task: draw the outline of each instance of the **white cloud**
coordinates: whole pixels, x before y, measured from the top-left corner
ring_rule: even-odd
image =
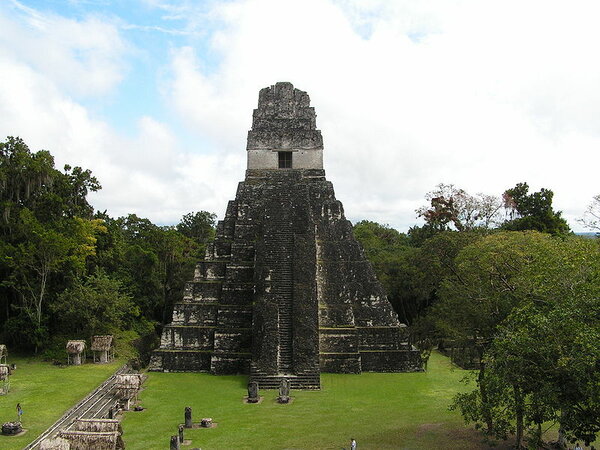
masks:
[[[208,134],[228,151],[243,152],[244,140],[259,89],[278,81],[292,81],[298,88],[309,91],[326,144],[325,167],[350,218],[367,217],[406,228],[415,222],[414,207],[422,202],[425,192],[441,182],[451,182],[470,191],[499,194],[519,181],[527,181],[534,190],[544,187],[554,189],[556,209],[562,209],[573,227],[592,196],[600,189],[592,182],[598,162],[600,95],[600,61],[592,56],[600,39],[600,29],[593,24],[599,8],[592,2],[563,2],[471,1],[443,2],[371,2],[308,0],[299,4],[276,0],[252,0],[222,3],[212,12],[223,24],[212,36],[212,51],[218,53],[220,63],[217,68],[203,65],[202,56],[189,47],[174,52],[169,92],[174,107],[191,126]]]
[[[14,1],[0,6],[0,54],[10,59],[20,61],[46,77],[70,95],[81,95],[85,96],[106,94],[122,79],[126,68],[124,61],[128,46],[121,37],[116,26],[92,15],[81,21],[72,20],[53,14],[43,14]]]
[[[208,157],[196,156],[183,150],[180,141],[166,125],[148,116],[141,116],[130,138],[119,134],[107,123],[94,117],[86,108],[72,98],[73,94],[102,94],[115,87],[119,81],[110,74],[122,73],[123,68],[119,48],[89,48],[86,43],[100,43],[105,39],[94,35],[109,28],[116,34],[107,39],[111,42],[123,42],[122,36],[108,24],[92,24],[88,31],[93,35],[80,40],[79,31],[91,25],[89,21],[76,22],[27,10],[26,18],[44,24],[53,23],[53,30],[41,31],[19,50],[8,46],[9,30],[3,27],[0,54],[0,134],[21,136],[34,152],[42,148],[52,151],[58,169],[67,163],[91,169],[103,186],[102,190],[90,195],[91,202],[99,210],[107,210],[111,215],[118,216],[133,213],[160,223],[176,223],[184,213],[201,209],[217,211],[235,191],[235,185],[228,189],[222,185],[222,166],[241,168],[242,158],[216,156]],[[14,22],[11,31],[23,35],[28,28],[21,23]],[[34,46],[39,46],[38,50],[44,62],[36,61],[32,52]],[[106,57],[110,67],[98,69],[98,62]],[[10,22],[0,9],[0,26]],[[72,40],[61,43],[59,37],[65,36],[73,31]],[[40,70],[41,65],[47,65],[47,70]],[[73,73],[62,74],[62,69]],[[86,78],[78,83],[77,77]],[[106,55],[114,51],[114,56]]]
[[[544,187],[555,190],[555,208],[563,210],[573,228],[599,186],[593,182],[600,158],[600,60],[594,57],[600,32],[594,21],[600,9],[595,2],[444,0],[431,1],[337,0],[251,0],[198,2],[144,0],[142,7],[163,13],[162,22],[130,26],[129,17],[109,18],[91,13],[77,20],[37,11],[13,1],[0,7],[0,134],[21,135],[32,149],[47,148],[56,156],[59,167],[66,162],[92,169],[104,188],[91,198],[95,206],[117,216],[131,212],[164,223],[174,223],[186,212],[203,209],[222,215],[244,173],[246,136],[260,89],[278,81],[290,81],[310,94],[325,141],[325,168],[350,219],[368,218],[406,229],[415,222],[414,209],[422,203],[425,193],[441,182],[452,183],[471,192],[497,193],[526,180],[534,190]],[[166,67],[156,67],[164,84],[157,89],[174,114],[169,124],[143,113],[137,119],[137,128],[124,136],[99,118],[95,110],[80,103],[83,98],[121,95],[117,89],[137,55],[154,50],[133,47],[122,34],[138,28],[169,30],[180,37],[189,34],[185,45],[173,46]]]

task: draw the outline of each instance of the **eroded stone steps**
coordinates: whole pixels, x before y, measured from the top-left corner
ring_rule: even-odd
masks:
[[[293,306],[293,271],[292,260],[294,241],[291,218],[292,206],[289,191],[277,185],[277,204],[270,205],[278,211],[271,218],[270,228],[267,232],[269,249],[268,264],[276,269],[273,275],[271,291],[278,304],[278,325],[277,334],[279,343],[278,350],[277,363],[279,370],[283,372],[291,370],[293,366],[293,326],[292,322]]]
[[[270,390],[273,389],[279,389],[282,378],[287,378],[290,382],[292,390],[297,389],[297,390],[310,389],[317,390],[315,389],[320,389],[320,378],[319,374],[288,375],[269,375],[253,374],[250,379],[253,381],[257,381],[260,389]]]

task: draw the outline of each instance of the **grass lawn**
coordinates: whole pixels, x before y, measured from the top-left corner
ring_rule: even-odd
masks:
[[[115,362],[106,365],[86,364],[79,366],[60,367],[32,358],[13,357],[9,355],[8,363],[17,365],[17,369],[11,377],[11,389],[8,395],[0,396],[0,423],[16,420],[16,404],[20,403],[23,409],[22,423],[27,432],[23,435],[16,437],[8,437],[0,435],[0,449],[21,449],[54,423],[65,412],[77,403],[110,376],[124,362]]]
[[[428,373],[394,374],[366,373],[359,375],[322,374],[322,391],[292,391],[293,403],[281,406],[275,402],[276,391],[260,391],[264,398],[261,404],[244,404],[242,400],[246,392],[247,377],[184,373],[150,373],[140,398],[145,410],[141,412],[127,412],[123,421],[124,437],[127,449],[168,449],[170,435],[177,434],[177,425],[184,422],[184,406],[193,407],[193,420],[198,423],[202,417],[210,417],[218,424],[217,428],[185,430],[185,438],[193,440],[190,448],[200,447],[204,450],[249,448],[256,449],[339,449],[349,447],[350,438],[355,437],[360,449],[406,448],[411,449],[471,449],[486,448],[478,434],[470,427],[465,427],[460,415],[447,409],[453,394],[465,386],[458,382],[466,372],[452,366],[448,359],[437,353],[432,353]]]

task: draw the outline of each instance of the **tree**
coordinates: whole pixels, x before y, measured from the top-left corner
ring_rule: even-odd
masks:
[[[214,237],[214,232],[216,217],[215,213],[210,213],[206,211],[189,213],[183,216],[180,222],[176,227],[177,231],[189,238],[194,240],[199,244],[203,244],[210,240]]]
[[[534,230],[555,235],[565,235],[571,231],[566,221],[562,216],[560,211],[554,211],[552,205],[553,195],[553,191],[543,188],[540,191],[529,194],[529,187],[527,183],[518,183],[515,187],[507,190],[503,193],[504,206],[509,212],[511,219],[506,222],[502,225],[502,229],[514,231]]]
[[[592,202],[589,204],[583,217],[580,219],[578,221],[587,228],[595,231],[600,232],[600,194],[593,197]]]
[[[115,219],[105,218],[109,231],[109,236],[101,240],[99,253],[95,263],[114,276],[127,286],[141,312],[142,316],[149,320],[163,323],[168,321],[173,302],[179,300],[185,283],[192,277],[194,267],[199,256],[198,245],[195,240],[187,237],[174,227],[159,227],[147,219],[131,214],[126,217]],[[200,229],[191,227],[188,231]]]
[[[439,294],[439,302],[433,307],[432,315],[440,332],[454,341],[457,346],[471,349],[476,352],[479,362],[479,369],[477,377],[480,405],[479,414],[486,426],[488,434],[494,434],[497,430],[497,422],[500,418],[494,415],[494,393],[498,391],[486,375],[486,355],[497,332],[497,328],[508,316],[513,308],[521,302],[525,294],[519,288],[522,281],[520,275],[524,267],[537,255],[543,254],[549,236],[533,232],[523,232],[517,233],[506,232],[493,234],[464,247],[455,258],[453,273],[441,282]],[[456,403],[466,417],[471,417],[473,399],[469,397],[459,396]]]
[[[47,332],[43,319],[44,310],[53,276],[66,276],[70,274],[76,276],[83,273],[86,258],[95,252],[95,234],[104,230],[98,221],[76,218],[62,221],[51,226],[42,223],[35,218],[32,212],[25,208],[20,211],[19,233],[23,237],[18,244],[6,247],[5,260],[12,271],[10,276],[2,285],[12,287],[18,294],[20,301],[17,307],[27,316],[33,326],[30,341],[37,349],[43,341]]]
[[[99,221],[91,220],[92,209],[86,198],[88,192],[100,189],[100,185],[87,169],[66,167],[64,174],[54,168],[54,159],[48,151],[31,152],[22,139],[10,137],[0,144],[0,203],[2,218],[0,222],[0,273],[2,277],[0,299],[4,306],[0,320],[15,340],[38,347],[44,340],[53,319],[47,316],[49,303],[77,277],[85,274],[87,258],[94,254],[96,238],[104,229]]]
[[[62,333],[68,332],[83,337],[90,335],[111,333],[131,325],[132,321],[139,316],[139,310],[134,304],[131,297],[127,294],[121,283],[100,272],[84,279],[79,278],[58,296],[57,300],[52,304],[50,309],[58,318],[58,324]]]
[[[38,195],[50,189],[57,172],[54,168],[54,160],[49,152],[43,150],[33,154],[21,138],[7,137],[7,142],[0,142],[0,205],[2,209],[2,221],[5,232],[11,234],[11,218],[18,217],[19,208],[30,206]]]
[[[422,295],[423,291],[420,287],[423,275],[415,263],[416,256],[419,252],[418,248],[410,246],[407,236],[388,226],[365,220],[354,225],[354,235],[364,248],[367,257],[371,263],[379,280],[385,288],[388,298],[398,315],[401,322],[411,324],[421,311],[423,303]]]
[[[474,196],[451,184],[440,183],[435,190],[426,193],[426,200],[430,203],[416,210],[418,216],[424,218],[427,224],[437,231],[450,230],[452,225],[456,231],[467,231],[479,228],[489,229],[496,223],[502,204],[499,198],[479,193]]]
[[[531,261],[522,274],[528,293],[524,302],[512,311],[509,317],[501,326],[491,352],[492,362],[504,380],[519,388],[524,397],[525,425],[529,421],[534,423],[537,431],[534,435],[539,437],[542,423],[551,420],[559,420],[563,434],[569,438],[583,440],[589,445],[600,430],[600,376],[598,372],[600,357],[600,286],[597,281],[600,276],[600,248],[596,242],[578,238],[561,240],[550,240],[544,255]]]
[[[473,273],[481,265],[476,298],[466,295],[462,306],[452,294],[448,299],[452,308],[461,308],[444,324],[458,334],[462,333],[451,326],[452,320],[468,319],[464,324],[471,322],[471,331],[461,332],[466,335],[487,329],[487,345],[483,348],[482,365],[477,379],[478,389],[470,393],[457,395],[455,404],[467,421],[488,423],[488,433],[501,438],[514,431],[517,447],[521,446],[526,428],[532,424],[529,443],[538,448],[543,422],[559,419],[563,435],[591,442],[600,428],[598,369],[600,358],[600,287],[597,281],[600,277],[600,248],[596,242],[577,238],[559,239],[535,232],[522,233],[504,233],[486,238],[474,246],[486,245],[484,257],[473,259],[477,263],[468,270]],[[506,245],[488,245],[499,235]],[[466,257],[475,248],[465,248],[458,258]],[[482,315],[477,317],[472,305],[479,305]],[[495,306],[491,309],[484,306],[488,303]],[[495,261],[491,266],[485,261]]]

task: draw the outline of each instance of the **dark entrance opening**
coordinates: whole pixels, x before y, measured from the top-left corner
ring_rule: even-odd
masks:
[[[288,152],[280,151],[279,153],[278,151],[278,156],[279,168],[292,168],[292,152]]]

